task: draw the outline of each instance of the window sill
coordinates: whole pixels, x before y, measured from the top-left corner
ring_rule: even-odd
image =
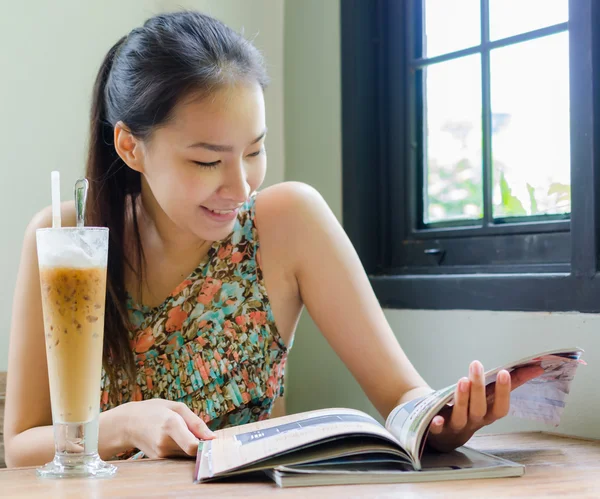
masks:
[[[382,307],[399,309],[453,310],[457,309],[501,311],[576,311],[590,313],[600,312],[600,274],[593,276],[578,276],[567,273],[546,273],[506,274],[388,275],[373,275],[369,276],[373,288]]]

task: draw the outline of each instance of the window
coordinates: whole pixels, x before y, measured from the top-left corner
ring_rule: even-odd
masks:
[[[344,225],[361,258],[382,305],[403,308],[460,308],[502,310],[567,310],[600,311],[597,239],[598,190],[596,149],[598,142],[598,70],[600,5],[592,0],[345,0],[341,2]]]

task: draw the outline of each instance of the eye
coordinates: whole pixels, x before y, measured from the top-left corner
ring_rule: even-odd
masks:
[[[261,149],[255,152],[248,154],[248,157],[256,157],[260,155],[264,150],[262,147]]]
[[[201,166],[201,167],[210,169],[215,168],[220,164],[220,161],[218,161],[207,163],[203,162],[193,161],[196,165]]]

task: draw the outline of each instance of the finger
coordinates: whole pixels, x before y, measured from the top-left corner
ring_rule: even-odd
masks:
[[[215,434],[207,427],[206,423],[193,412],[188,406],[183,403],[174,403],[171,409],[182,417],[188,428],[197,438],[204,440],[209,440],[215,438]]]
[[[442,433],[445,421],[443,417],[438,415],[439,416],[434,417],[432,421],[429,429],[430,433],[434,434],[438,434]]]
[[[513,370],[511,374],[511,378],[512,390],[541,375],[545,372],[543,368],[539,366],[529,366]]]
[[[173,417],[170,418],[167,427],[168,434],[180,450],[181,449],[186,455],[195,456],[198,450],[199,443],[199,439],[191,432],[183,418],[178,414],[173,414]],[[171,456],[174,452],[170,452]]]
[[[469,371],[469,378],[471,382],[471,387],[469,399],[469,421],[477,425],[482,421],[486,414],[487,410],[487,404],[483,366],[479,361],[473,361],[470,366]]]
[[[462,378],[457,385],[455,393],[455,398],[449,425],[453,431],[460,431],[466,426],[468,418],[469,397],[470,387],[470,382],[468,378]]]
[[[509,374],[506,370],[501,370],[497,375],[495,385],[495,395],[493,407],[490,416],[487,418],[490,423],[495,420],[503,417],[507,415],[510,407],[511,378]]]

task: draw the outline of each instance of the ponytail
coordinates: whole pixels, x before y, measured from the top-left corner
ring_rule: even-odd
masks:
[[[125,264],[132,266],[127,259],[124,245],[125,217],[128,193],[134,198],[139,192],[140,179],[139,174],[130,169],[117,154],[113,140],[114,130],[113,125],[108,119],[106,91],[115,56],[127,38],[123,36],[110,50],[104,58],[96,79],[93,90],[89,145],[86,172],[86,176],[90,182],[86,220],[88,226],[109,227],[109,243],[103,362],[110,384],[109,392],[112,400],[116,403],[118,387],[116,383],[116,372],[124,368],[130,383],[135,381],[135,368],[128,336],[128,320],[124,279]],[[126,186],[132,186],[137,192],[127,192]],[[135,217],[135,232],[139,235]]]

